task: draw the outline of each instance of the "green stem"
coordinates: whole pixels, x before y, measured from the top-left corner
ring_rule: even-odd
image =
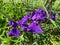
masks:
[[[55,27],[57,27],[55,21],[51,20],[47,10],[46,9],[44,5],[42,0],[41,0],[43,8],[44,8],[47,14],[47,17]]]
[[[47,14],[47,18],[49,18],[49,15],[46,9],[42,0],[41,1],[42,7],[43,7]],[[45,3],[46,3],[46,2],[45,1]]]

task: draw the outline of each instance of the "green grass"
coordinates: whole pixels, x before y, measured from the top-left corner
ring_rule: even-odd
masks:
[[[54,0],[49,0],[47,3],[47,0],[21,0],[23,1],[19,0],[12,0],[14,1],[6,0],[8,1],[4,0],[0,0],[0,44],[3,45],[33,45],[31,44],[35,45],[33,44],[38,45],[60,45],[60,14],[57,13],[60,11],[60,0],[55,0],[53,1]],[[46,22],[44,23],[42,23],[40,24],[42,28],[44,31],[44,33],[36,35],[34,33],[33,35],[30,33],[26,33],[28,32],[21,31],[22,33],[20,34],[22,35],[17,38],[13,37],[9,37],[7,34],[11,29],[11,27],[7,27],[7,24],[10,20],[10,18],[14,19],[16,21],[20,19],[26,15],[27,15],[28,12],[32,12],[32,10],[42,8],[46,11],[45,8],[48,7],[49,7],[49,9],[57,14],[56,18],[56,22],[55,20],[52,25],[52,23],[47,24]],[[23,30],[19,27],[17,27],[21,30]],[[56,28],[55,26],[56,24]],[[50,3],[50,1],[51,1],[51,2]],[[53,2],[53,3],[52,4],[52,2]],[[9,16],[6,16],[7,15]],[[53,26],[53,24],[54,24],[54,25]]]

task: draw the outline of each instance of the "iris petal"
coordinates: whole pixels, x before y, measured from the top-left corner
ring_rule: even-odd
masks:
[[[20,31],[16,28],[14,28],[8,32],[8,36],[12,36],[17,37],[20,35]]]
[[[56,13],[54,13],[49,17],[53,20],[56,20]]]
[[[21,25],[25,23],[29,20],[30,16],[30,14],[28,14],[28,15],[23,17],[22,19],[17,21],[18,24]]]
[[[43,32],[40,26],[34,21],[35,22],[33,22],[29,25],[30,31],[31,31],[36,34],[41,33]]]
[[[12,20],[6,25],[9,26],[16,27],[17,25],[18,24],[14,21]]]
[[[21,24],[21,28],[25,31],[27,31],[28,27],[28,25],[27,24],[23,24],[22,26]]]
[[[44,21],[46,17],[46,13],[43,9],[39,9],[38,11],[37,9],[35,13],[33,17],[32,15],[32,20],[39,21]]]

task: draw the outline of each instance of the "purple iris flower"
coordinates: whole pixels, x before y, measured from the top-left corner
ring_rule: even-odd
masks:
[[[14,28],[8,32],[8,36],[12,36],[16,37],[20,36],[20,31],[16,28]]]
[[[24,31],[31,32],[35,34],[38,34],[43,32],[40,26],[34,21],[35,22],[33,22],[30,24],[29,25],[25,24],[24,24],[21,26]]]
[[[40,14],[42,15],[40,16],[46,16],[46,11],[41,8],[38,10],[37,9],[35,13]]]
[[[46,17],[46,12],[42,9],[38,9],[40,10],[36,10],[34,15],[32,16],[32,20],[34,20],[39,21],[37,20],[41,21],[44,21]]]
[[[53,14],[49,17],[53,20],[56,20],[56,13],[52,13]]]
[[[35,14],[32,18],[32,20],[40,21],[44,21],[46,19],[42,16],[39,15],[41,14]]]
[[[32,15],[30,15],[30,13],[27,14],[26,16],[25,16],[20,20],[17,21],[16,23],[14,20],[12,20],[8,23],[8,26],[12,26],[14,28],[11,30],[8,33],[9,36],[14,36],[14,37],[18,37],[20,35],[20,31],[17,29],[17,25],[20,25],[21,27],[24,31],[31,32],[35,34],[39,34],[39,33],[42,33],[43,31],[40,25],[36,21],[44,21],[47,17],[46,11],[44,11],[42,8],[38,10],[35,10],[32,12]],[[47,9],[49,15],[50,14],[50,19],[52,19],[52,20],[56,20],[56,13],[51,13],[51,11],[49,9]],[[28,25],[27,21],[30,20],[32,23],[31,23]],[[31,19],[31,20],[30,19]]]
[[[37,13],[37,11],[33,11],[32,15],[28,14],[28,15],[23,17],[21,20],[17,21],[18,25],[20,25],[23,30],[28,32],[32,32],[36,34],[41,33],[43,32],[41,28],[37,23],[33,21],[32,23],[28,25],[26,22],[30,19],[35,20],[44,20],[44,16],[46,16],[46,13],[43,9],[43,12],[41,8],[38,12],[40,13]],[[41,14],[41,12],[42,12],[42,13]],[[43,13],[44,13],[44,14],[43,15]],[[32,17],[31,18],[31,16],[32,16]]]
[[[20,27],[25,31],[27,31],[28,27],[28,24],[24,24]]]
[[[31,17],[35,15],[36,11],[37,10],[33,10],[32,15],[31,13]]]
[[[51,12],[47,7],[48,14],[51,14]]]
[[[13,20],[12,20],[6,25],[9,26],[16,27],[17,25],[17,23]]]
[[[50,19],[55,20],[56,20],[56,13],[52,12],[47,8],[48,14],[50,15]]]
[[[34,21],[35,22],[33,22],[29,25],[28,32],[33,32],[35,34],[42,33],[43,32],[40,26],[39,25],[39,24]]]
[[[30,18],[31,17],[29,13],[28,15],[24,16],[22,19],[17,21],[18,24],[21,25],[26,23]]]
[[[13,25],[13,20],[12,20],[6,25],[9,26]]]
[[[15,21],[11,20],[8,24],[8,26],[12,26],[14,28],[8,32],[8,36],[12,36],[17,37],[20,35],[20,32],[17,28],[17,23]]]

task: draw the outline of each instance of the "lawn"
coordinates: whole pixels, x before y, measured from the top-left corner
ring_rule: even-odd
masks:
[[[0,0],[0,45],[60,45],[60,0]]]

